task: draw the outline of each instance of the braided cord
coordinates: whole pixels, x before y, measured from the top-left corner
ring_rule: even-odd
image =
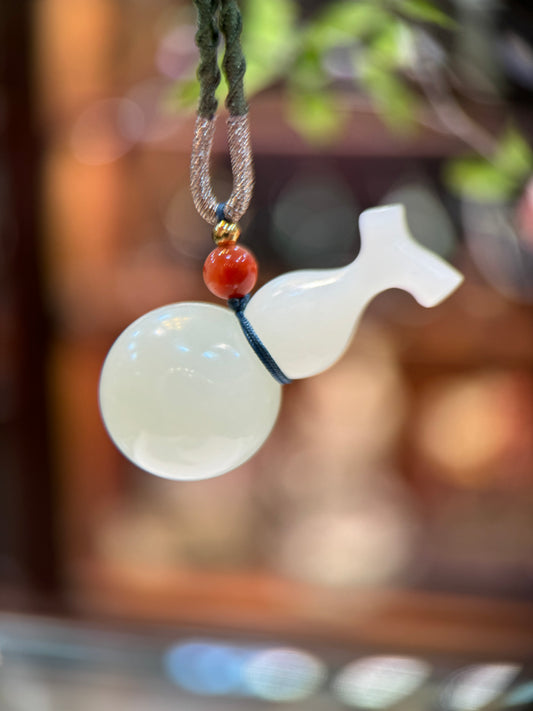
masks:
[[[219,40],[219,32],[217,24],[217,13],[220,0],[194,0],[198,16],[198,28],[195,38],[200,54],[200,61],[197,73],[200,86],[200,95],[198,113],[202,118],[211,118],[215,115],[218,103],[215,97],[216,90],[220,82],[221,76],[217,56]]]
[[[226,47],[223,62],[223,69],[228,85],[228,92],[226,100],[226,106],[231,116],[240,116],[246,114],[248,109],[244,94],[244,85],[243,81],[246,68],[246,62],[243,54],[240,40],[242,28],[242,19],[237,0],[221,0],[219,23],[220,30],[225,39]]]
[[[274,359],[255,331],[252,325],[245,315],[245,309],[250,299],[250,295],[239,298],[232,298],[228,300],[228,304],[235,313],[239,321],[242,330],[249,344],[265,367],[278,383],[283,384],[288,384],[292,382],[290,378],[283,372]]]
[[[200,51],[200,63],[197,74],[200,84],[200,97],[191,157],[191,192],[196,209],[205,220],[214,225],[223,220],[237,223],[248,207],[252,194],[254,179],[247,104],[245,99],[243,82],[246,66],[241,44],[242,19],[237,0],[194,0],[198,13],[198,30],[195,38]],[[225,41],[225,50],[222,65],[228,88],[226,104],[229,114],[227,122],[229,148],[233,178],[233,189],[227,202],[219,202],[213,193],[210,176],[209,165],[215,127],[217,103],[215,95],[220,79],[217,56],[219,33],[217,29],[217,13],[218,17],[218,27]],[[279,367],[272,356],[255,331],[244,312],[250,298],[249,294],[241,298],[229,299],[228,304],[235,313],[247,341],[265,367],[279,384],[286,384],[292,382]]]
[[[212,190],[209,167],[210,155],[213,142],[217,104],[215,93],[220,80],[217,56],[217,51],[220,33],[224,38],[225,46],[223,69],[228,87],[226,103],[230,116],[227,121],[228,139],[233,178],[232,193],[221,209],[228,221],[237,222],[248,208],[252,193],[254,180],[248,117],[248,108],[244,95],[243,81],[246,65],[241,46],[242,19],[237,0],[194,0],[198,13],[198,28],[196,39],[200,52],[200,63],[198,71],[200,86],[200,98],[191,158],[191,190],[195,206],[202,217],[212,225],[219,223],[220,204]]]
[[[231,116],[241,116],[247,113],[248,107],[245,99],[243,82],[246,66],[241,44],[242,19],[237,0],[194,0],[198,16],[198,28],[195,38],[200,54],[200,61],[197,74],[200,86],[200,95],[198,115],[204,118],[211,118],[215,115],[218,103],[215,97],[216,90],[220,82],[221,76],[218,64],[218,49],[220,34],[224,37],[225,51],[222,65],[228,88],[226,106]]]
[[[233,185],[231,195],[223,205],[223,209],[226,219],[232,222],[238,222],[248,208],[253,191],[254,177],[248,115],[230,116],[227,120],[228,139],[233,179]],[[190,170],[191,192],[195,206],[200,215],[210,224],[215,225],[220,221],[220,202],[215,196],[211,185],[210,168],[210,157],[215,129],[216,117],[210,119],[197,116],[192,148]]]

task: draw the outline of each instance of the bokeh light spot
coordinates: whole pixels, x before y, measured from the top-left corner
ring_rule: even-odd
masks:
[[[79,161],[88,165],[103,165],[113,162],[125,154],[141,136],[144,128],[144,121],[142,113],[137,105],[131,100],[123,98],[111,98],[93,103],[80,114],[74,124],[71,135],[71,144],[73,153]]]
[[[325,668],[320,660],[304,651],[287,648],[279,648],[261,651],[254,655],[247,664],[245,672],[246,688],[249,694],[270,701],[294,701],[310,697],[322,683],[325,677]]]
[[[399,657],[376,656],[362,659],[350,664],[340,671],[333,683],[333,690],[338,699],[347,705],[367,709],[382,709],[396,703],[410,695],[426,681],[431,672],[431,667],[425,661],[409,657]]]
[[[473,665],[465,668],[456,673],[448,682],[443,691],[443,706],[450,711],[477,711],[492,702],[503,693],[520,671],[520,666],[515,664],[488,664],[486,665]]]

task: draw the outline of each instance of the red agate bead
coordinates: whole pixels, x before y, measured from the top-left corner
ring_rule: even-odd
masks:
[[[231,242],[221,243],[208,255],[203,267],[203,276],[205,284],[212,293],[223,299],[240,298],[249,293],[253,288],[257,280],[258,268],[255,258],[248,250]]]

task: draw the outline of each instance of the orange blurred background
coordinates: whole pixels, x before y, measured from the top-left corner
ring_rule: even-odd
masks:
[[[533,191],[527,188],[510,204],[472,204],[452,196],[441,180],[442,163],[465,150],[459,138],[425,125],[409,137],[391,134],[366,103],[350,114],[345,133],[328,147],[311,146],[284,118],[282,92],[277,84],[251,101],[251,117],[257,182],[244,238],[258,256],[262,283],[287,269],[339,265],[351,261],[358,248],[358,212],[379,203],[404,202],[412,231],[465,273],[465,284],[441,306],[426,312],[401,291],[384,292],[371,305],[346,356],[326,374],[285,387],[282,414],[270,439],[252,460],[221,478],[191,483],[167,482],[136,469],[112,446],[100,419],[97,401],[98,376],[106,352],[123,327],[149,309],[179,300],[212,300],[199,275],[210,244],[209,228],[195,213],[187,183],[194,115],[169,106],[168,95],[181,73],[195,64],[194,15],[189,4],[166,0],[38,0],[4,6],[1,141],[0,468],[1,472],[0,531],[0,697],[7,711],[122,708],[256,708],[255,704],[293,702],[299,709],[369,708],[444,709],[525,708],[533,698],[530,661],[533,650],[533,267]],[[504,105],[533,140],[532,89],[510,76],[501,102],[481,97],[474,108],[481,125],[497,125]],[[223,131],[216,136],[214,174],[221,195],[230,182]],[[533,36],[533,18],[525,3],[509,3],[508,13],[523,12],[526,39]],[[485,3],[501,19],[505,3]],[[147,681],[142,694],[137,689],[139,668]],[[499,42],[512,31],[498,24]]]

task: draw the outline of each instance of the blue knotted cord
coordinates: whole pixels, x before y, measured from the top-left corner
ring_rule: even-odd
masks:
[[[283,372],[279,367],[259,337],[246,317],[244,311],[250,299],[250,294],[239,298],[232,298],[228,300],[228,304],[235,313],[240,323],[243,332],[253,350],[274,379],[281,384],[288,384],[292,382]]]
[[[222,221],[228,221],[228,219],[225,214],[224,210],[225,210],[226,205],[225,201],[217,204],[216,211],[216,217],[219,222]]]

